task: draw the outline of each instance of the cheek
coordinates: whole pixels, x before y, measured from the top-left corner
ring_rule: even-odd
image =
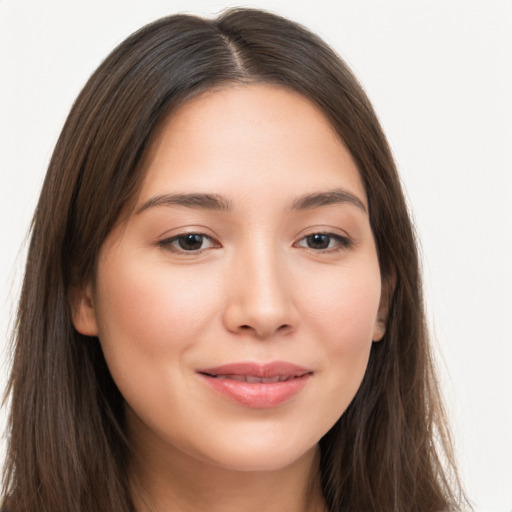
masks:
[[[117,258],[115,265],[106,263],[100,267],[97,280],[99,284],[97,292],[98,297],[97,312],[100,338],[106,356],[121,358],[131,357],[135,353],[139,357],[159,360],[165,354],[178,354],[193,343],[205,322],[209,321],[213,313],[215,283],[206,279],[199,279],[190,272],[173,271],[163,262],[159,265],[152,264],[142,265],[136,260]]]
[[[366,345],[371,342],[378,312],[381,292],[380,272],[377,263],[373,265],[358,265],[342,268],[336,273],[331,273],[323,279],[315,279],[314,283],[304,286],[301,295],[307,298],[308,304],[303,304],[303,309],[308,311],[309,317],[319,331],[324,332],[324,339],[329,341],[333,349],[357,350],[362,345]]]
[[[333,404],[333,415],[338,417],[343,413],[357,391],[365,373],[372,344],[372,339],[379,307],[381,288],[378,264],[355,266],[342,269],[339,274],[323,281],[323,286],[318,286],[322,281],[317,281],[315,285],[302,290],[303,295],[308,297],[308,309],[305,304],[303,309],[308,311],[310,337],[316,340],[317,345],[322,351],[322,359],[318,365],[326,369],[325,398]]]

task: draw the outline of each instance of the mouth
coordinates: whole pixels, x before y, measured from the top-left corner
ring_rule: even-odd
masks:
[[[198,370],[197,372],[213,391],[227,399],[247,407],[265,409],[275,407],[288,401],[303,389],[309,379],[314,373],[313,371],[290,363],[282,362],[275,362],[267,364],[247,363],[235,363],[212,368]]]
[[[232,363],[212,368],[201,369],[197,372],[212,378],[232,380],[235,381],[253,383],[269,383],[284,382],[293,379],[303,377],[308,374],[313,374],[312,370],[291,363],[280,361],[262,364],[249,362]]]
[[[224,379],[241,382],[254,383],[273,383],[289,381],[289,380],[303,377],[304,374],[295,376],[280,375],[276,375],[272,377],[261,377],[253,375],[226,374],[214,374],[202,373],[205,375],[212,378],[219,379]]]

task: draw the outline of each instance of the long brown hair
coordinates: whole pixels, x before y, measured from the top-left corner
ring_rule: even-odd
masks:
[[[367,191],[370,218],[384,281],[393,283],[387,331],[383,340],[372,347],[367,371],[358,393],[344,415],[320,441],[322,487],[329,511],[393,512],[459,510],[461,500],[449,438],[434,373],[425,324],[416,243],[392,155],[369,100],[344,62],[314,34],[289,20],[258,10],[234,9],[211,21],[183,14],[163,18],[134,33],[111,53],[89,80],[73,106],[54,151],[33,220],[27,264],[13,339],[13,366],[8,390],[11,402],[8,449],[3,490],[9,512],[133,512],[125,465],[130,450],[124,435],[124,401],[110,375],[97,339],[83,336],[73,328],[68,300],[73,288],[93,278],[99,249],[120,215],[133,202],[143,178],[145,157],[159,124],[180,103],[205,90],[233,83],[273,83],[298,91],[321,108],[351,152]]]

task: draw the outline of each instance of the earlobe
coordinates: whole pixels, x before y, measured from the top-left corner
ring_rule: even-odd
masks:
[[[373,334],[372,339],[373,342],[378,342],[383,338],[386,331],[386,321],[384,318],[383,320],[377,319],[375,325]]]
[[[396,280],[394,276],[390,277],[392,278],[384,279],[382,285],[381,297],[373,334],[372,341],[379,342],[385,336],[390,308],[395,287]]]
[[[91,284],[88,284],[81,288],[73,288],[70,292],[70,301],[72,321],[75,328],[79,333],[88,336],[98,336],[98,331],[95,308]]]

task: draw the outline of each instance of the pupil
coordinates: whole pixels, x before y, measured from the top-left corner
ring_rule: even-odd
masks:
[[[320,234],[315,234],[307,237],[307,239],[308,247],[316,249],[323,249],[328,248],[330,242],[330,238],[328,235]]]
[[[179,245],[181,249],[186,250],[197,250],[201,248],[202,244],[202,236],[197,234],[190,234],[179,238]]]

